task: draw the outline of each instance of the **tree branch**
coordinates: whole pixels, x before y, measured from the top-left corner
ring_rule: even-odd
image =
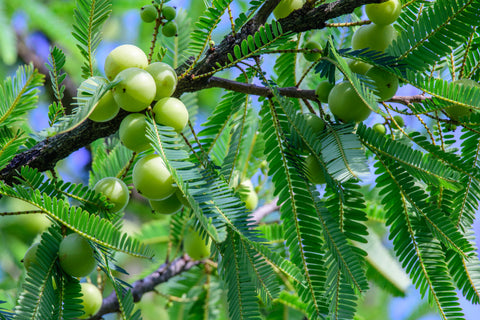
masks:
[[[288,17],[279,20],[284,31],[302,32],[314,29],[321,29],[326,27],[326,21],[343,15],[352,13],[357,7],[371,3],[380,3],[388,0],[338,0],[334,2],[321,5],[315,8],[304,6],[303,8],[293,11]],[[308,16],[308,20],[304,18]]]
[[[280,206],[277,205],[278,199],[278,197],[274,198],[271,202],[267,203],[262,206],[258,208],[252,213],[253,219],[253,221],[257,224],[265,217],[274,212],[279,210]]]
[[[145,293],[153,291],[156,286],[167,281],[172,278],[188,270],[201,263],[201,261],[194,261],[186,255],[185,256],[178,258],[172,262],[163,264],[155,271],[146,277],[137,281],[132,284],[132,293],[134,302],[138,302]],[[119,305],[117,297],[114,290],[108,297],[104,298],[101,308],[95,316],[88,319],[92,320],[100,320],[104,314],[119,312]]]
[[[388,102],[400,103],[406,105],[408,105],[415,102],[420,103],[430,98],[423,96],[425,95],[418,94],[420,95],[406,96],[393,96]]]
[[[254,95],[266,97],[272,97],[273,93],[269,87],[255,85],[255,84],[244,83],[222,78],[215,77],[211,77],[208,82],[207,87],[217,87],[222,88],[233,91]],[[286,87],[284,88],[278,88],[279,93],[284,96],[288,97],[297,98],[302,98],[312,100],[318,100],[315,94],[315,90],[303,90],[296,87]]]
[[[103,138],[116,132],[122,119],[127,115],[122,111],[118,116],[109,122],[97,123],[87,120],[78,127],[66,133],[58,135],[40,142],[33,148],[17,155],[0,173],[0,179],[10,183],[21,167],[27,165],[42,171],[52,169],[56,163],[78,149],[87,145],[99,138]],[[284,31],[291,31],[296,32],[323,28],[327,20],[352,12],[355,8],[368,3],[379,3],[385,0],[339,0],[332,3],[322,5],[313,9],[308,4],[280,21]],[[179,80],[174,96],[179,97],[185,92],[198,91],[211,86],[209,77],[192,79],[191,75],[198,75],[210,72],[217,62],[223,65],[227,60],[227,53],[233,53],[234,46],[256,32],[259,28],[253,28],[257,23],[249,22],[235,36],[227,35],[221,43],[213,50],[208,52],[204,58],[196,65],[191,74]],[[268,0],[262,7],[254,18],[258,23],[264,20],[276,0]],[[285,89],[287,93],[294,95],[299,93],[289,89]],[[185,65],[176,70],[180,74]]]

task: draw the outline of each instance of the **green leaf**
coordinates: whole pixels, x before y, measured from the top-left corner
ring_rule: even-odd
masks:
[[[147,258],[151,258],[153,254],[152,250],[142,244],[137,240],[118,230],[109,220],[101,218],[97,215],[91,214],[79,207],[70,206],[63,198],[58,198],[54,196],[50,196],[45,192],[41,192],[49,189],[52,184],[44,184],[44,187],[36,188],[28,188],[20,184],[9,186],[0,180],[0,194],[14,198],[20,199],[36,207],[49,216],[49,218],[65,226],[75,232],[98,244],[110,249],[122,252],[136,257]],[[22,167],[21,177],[27,180],[36,175],[36,172]],[[90,190],[90,195],[95,194]],[[43,179],[38,182],[42,183]]]
[[[36,107],[39,91],[37,88],[43,85],[44,77],[35,70],[32,65],[25,65],[18,68],[13,78],[7,77],[0,86],[0,125],[10,125],[22,118],[26,112]]]
[[[95,52],[102,39],[101,33],[101,29],[111,12],[111,0],[77,0],[74,12],[74,21],[72,34],[78,42],[77,46],[86,61],[82,67],[83,74],[82,75],[85,79],[94,76],[94,62]]]
[[[387,49],[390,53],[403,59],[414,69],[420,71],[424,71],[438,62],[442,57],[446,56],[450,53],[452,48],[457,48],[460,44],[465,43],[472,30],[472,27],[477,25],[476,20],[476,16],[480,3],[478,0],[439,0],[424,8],[416,21],[408,25],[404,25],[404,29],[399,32],[399,36],[395,42]]]
[[[19,147],[25,143],[27,138],[24,136],[22,131],[20,130],[13,132],[6,126],[0,126],[0,169],[6,166],[10,161],[16,154]]]

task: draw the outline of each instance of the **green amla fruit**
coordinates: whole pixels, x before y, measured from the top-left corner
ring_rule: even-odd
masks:
[[[141,10],[140,15],[142,20],[147,23],[150,23],[154,21],[158,16],[158,12],[154,5],[146,5],[141,8]]]
[[[168,21],[162,28],[162,34],[166,37],[172,37],[176,35],[177,33],[177,26],[175,22],[173,21]]]
[[[169,21],[174,20],[176,16],[176,12],[175,8],[168,6],[164,6],[162,9],[162,14],[165,19]]]

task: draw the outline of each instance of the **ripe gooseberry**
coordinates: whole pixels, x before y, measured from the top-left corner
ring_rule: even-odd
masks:
[[[134,185],[138,192],[150,200],[161,200],[167,198],[175,192],[175,188],[173,185],[173,179],[170,173],[167,169],[162,159],[157,154],[150,154],[140,159],[134,166],[132,176]]]
[[[173,21],[169,21],[165,23],[165,24],[162,28],[162,34],[166,37],[172,37],[176,35],[177,33],[177,24]]]
[[[455,120],[457,120],[463,117],[469,116],[473,111],[472,109],[456,104],[453,105],[446,108],[445,109],[445,113],[451,118]],[[480,89],[480,84],[473,80],[469,79],[459,79],[452,82],[452,83],[456,84],[462,87],[468,88],[479,87]]]
[[[114,118],[118,113],[120,109],[119,105],[115,101],[111,90],[108,90],[99,100],[90,114],[89,119],[96,122],[105,122],[110,120]]]
[[[384,135],[385,133],[386,135],[386,128],[384,124],[380,123],[375,123],[372,128],[373,128],[373,130],[380,134]]]
[[[134,112],[138,112],[143,110],[149,106],[152,103],[156,93],[156,86],[153,77],[145,70],[138,68],[128,68],[120,72],[114,80],[119,82],[112,90],[114,99],[121,108],[127,111]]]
[[[352,48],[356,50],[360,49],[369,48],[370,50],[383,51],[387,48],[396,36],[396,31],[392,25],[387,25],[383,26],[374,24],[367,25],[363,25],[354,32],[352,39]]]
[[[125,183],[121,180],[115,177],[105,177],[97,182],[94,187],[95,192],[100,193],[106,196],[107,200],[114,205],[114,206],[108,210],[112,213],[117,213],[123,210],[127,206],[129,199],[129,192],[128,188]]]
[[[345,81],[335,85],[331,91],[328,98],[328,103],[330,111],[339,119],[346,123],[354,121],[359,122],[367,119],[371,112],[370,108],[365,103],[360,97],[349,82]]]
[[[400,0],[389,0],[382,3],[377,3],[367,4],[365,7],[365,11],[369,19],[374,23],[378,25],[387,25],[393,23],[399,16],[401,12],[402,6]]]
[[[375,89],[374,92],[380,99],[380,101],[384,101],[389,99],[393,97],[397,91],[399,85],[397,77],[386,71],[378,67],[372,67],[367,71],[365,75],[369,78],[373,80]]]
[[[243,181],[239,184],[239,191],[240,199],[244,202],[245,202],[246,207],[248,210],[252,210],[256,208],[258,203],[258,196],[251,181],[251,180],[248,179]]]
[[[368,70],[372,67],[371,65],[362,61],[354,60],[350,60],[348,63],[348,65],[351,71],[358,74],[365,75]]]
[[[176,15],[176,9],[170,6],[163,6],[162,10],[162,14],[164,18],[168,21],[175,19]]]
[[[119,128],[119,137],[124,146],[133,151],[138,153],[146,150],[150,148],[150,141],[146,135],[147,121],[146,116],[140,113],[133,113],[126,116],[122,121]]]
[[[303,54],[304,58],[308,61],[315,61],[321,58],[321,53],[319,52],[304,52]],[[322,49],[319,43],[318,43],[314,41],[309,41],[304,45],[304,49],[308,49],[311,50],[315,49],[321,51]]]
[[[87,319],[91,317],[97,313],[100,309],[102,305],[103,300],[102,298],[102,294],[98,288],[94,285],[90,283],[80,283],[81,288],[80,292],[82,296],[81,297],[82,312],[83,310],[84,314],[78,319]]]
[[[140,13],[141,18],[144,22],[149,23],[154,22],[158,15],[157,9],[152,5],[146,5],[142,7]]]
[[[317,160],[317,159],[311,154],[306,157],[305,162],[307,177],[312,183],[317,184],[322,184],[326,182],[323,170],[321,165]]]
[[[149,200],[149,203],[152,209],[156,212],[161,214],[168,215],[173,214],[179,211],[183,206],[182,202],[180,200],[177,196],[176,192],[171,195],[165,199],[161,200]]]
[[[60,243],[58,255],[59,255],[59,261],[62,268],[66,273],[74,277],[84,277],[93,271],[96,266],[96,261],[94,257],[94,252],[87,239],[76,233],[71,233],[64,238]]]
[[[38,242],[33,244],[27,249],[27,250],[22,261],[27,272],[30,271],[31,265],[37,262],[36,254],[40,243]]]
[[[295,10],[299,9],[303,6],[304,2],[304,0],[281,0],[278,5],[277,5],[273,11],[274,17],[278,20],[287,17],[289,14]]]
[[[165,63],[161,62],[156,62],[146,66],[145,70],[151,74],[155,82],[156,86],[156,94],[154,99],[158,101],[162,98],[166,97],[170,97],[174,92],[177,84],[177,76],[175,71],[172,67]]]
[[[188,111],[182,101],[176,98],[171,97],[167,97],[159,100],[155,105],[153,109],[155,121],[159,124],[171,127],[177,132],[181,132],[185,127],[188,122],[189,116]]]
[[[105,61],[105,67],[104,65],[105,74],[109,80],[113,80],[119,72],[128,68],[135,67],[143,69],[148,66],[148,59],[145,53],[141,49],[134,45],[126,44],[117,47],[110,52],[107,57]]]
[[[324,80],[319,83],[316,89],[315,93],[320,102],[325,103],[329,102],[328,101],[328,96],[331,90],[334,86],[334,84],[331,84],[328,80]]]
[[[194,260],[200,260],[206,258],[210,256],[210,247],[200,235],[197,231],[192,228],[189,228],[185,235],[183,240],[184,248],[185,252]],[[210,241],[207,242],[210,243]]]
[[[403,127],[405,126],[404,119],[399,115],[395,115],[393,118],[398,125],[398,126]]]

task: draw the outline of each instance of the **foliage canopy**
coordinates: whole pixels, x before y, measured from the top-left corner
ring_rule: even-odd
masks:
[[[0,319],[74,319],[82,316],[79,281],[62,271],[57,256],[60,240],[71,231],[84,236],[91,244],[99,268],[86,278],[104,290],[103,306],[93,320],[115,311],[121,319],[153,319],[149,314],[163,312],[180,319],[375,319],[363,309],[365,296],[381,287],[381,295],[404,296],[412,283],[442,319],[466,319],[459,304],[459,293],[473,304],[480,304],[480,267],[473,226],[480,199],[480,87],[458,85],[457,78],[480,82],[480,0],[402,0],[402,12],[394,25],[397,35],[385,52],[350,48],[353,32],[369,22],[363,13],[364,4],[384,2],[380,0],[303,1],[304,7],[277,21],[271,13],[280,0],[226,0],[192,1],[187,8],[176,7],[177,36],[162,36],[161,7],[178,5],[176,0],[153,0],[159,16],[151,25],[140,21],[138,4],[118,0],[78,0],[70,6],[60,1],[41,2],[30,0],[15,2],[0,0],[0,54],[2,75],[8,73],[0,87],[0,231],[5,248],[1,251],[14,265],[0,264],[8,279],[1,288]],[[150,149],[137,154],[120,144],[117,131],[127,112],[123,110],[112,120],[100,124],[87,119],[103,95],[119,83],[105,80],[99,57],[127,30],[138,33],[135,43],[145,51],[150,62],[162,61],[174,67],[179,80],[174,94],[188,107],[190,121],[181,133],[156,123],[150,106],[145,111]],[[159,155],[170,173],[184,207],[179,213],[166,217],[151,214],[147,201],[131,188],[132,198],[125,212],[111,213],[109,200],[92,189],[104,177],[116,177],[131,185],[133,167],[142,156],[153,153]],[[365,122],[343,124],[315,96],[316,85],[325,79],[332,84],[347,81],[360,100],[372,113]],[[399,79],[401,88],[393,98],[379,102],[370,78],[353,71],[351,60],[377,67]],[[39,30],[52,44],[46,59],[25,44],[29,37],[9,22],[20,10],[31,28]],[[73,184],[63,171],[64,159],[81,147],[87,147],[90,158],[86,176]],[[183,254],[182,239],[191,227],[211,246],[211,258],[196,262]],[[261,204],[252,212],[246,208],[239,185],[244,179],[252,179]],[[48,227],[30,232],[16,220],[17,216],[46,216]],[[304,158],[312,154],[326,181],[324,185],[312,184]],[[35,261],[26,272],[18,261],[34,239],[40,241]],[[47,127],[35,131],[27,116],[33,110],[47,119]],[[320,133],[307,124],[304,113],[316,113],[326,126]],[[445,110],[453,105],[470,110],[466,117],[449,117]],[[132,8],[136,18],[121,27],[120,16]],[[371,129],[374,121],[386,125],[386,135]],[[320,44],[321,50],[304,48],[309,40]],[[86,79],[77,98],[77,84]],[[139,265],[139,274],[128,276]],[[27,64],[15,63],[16,56]]]

